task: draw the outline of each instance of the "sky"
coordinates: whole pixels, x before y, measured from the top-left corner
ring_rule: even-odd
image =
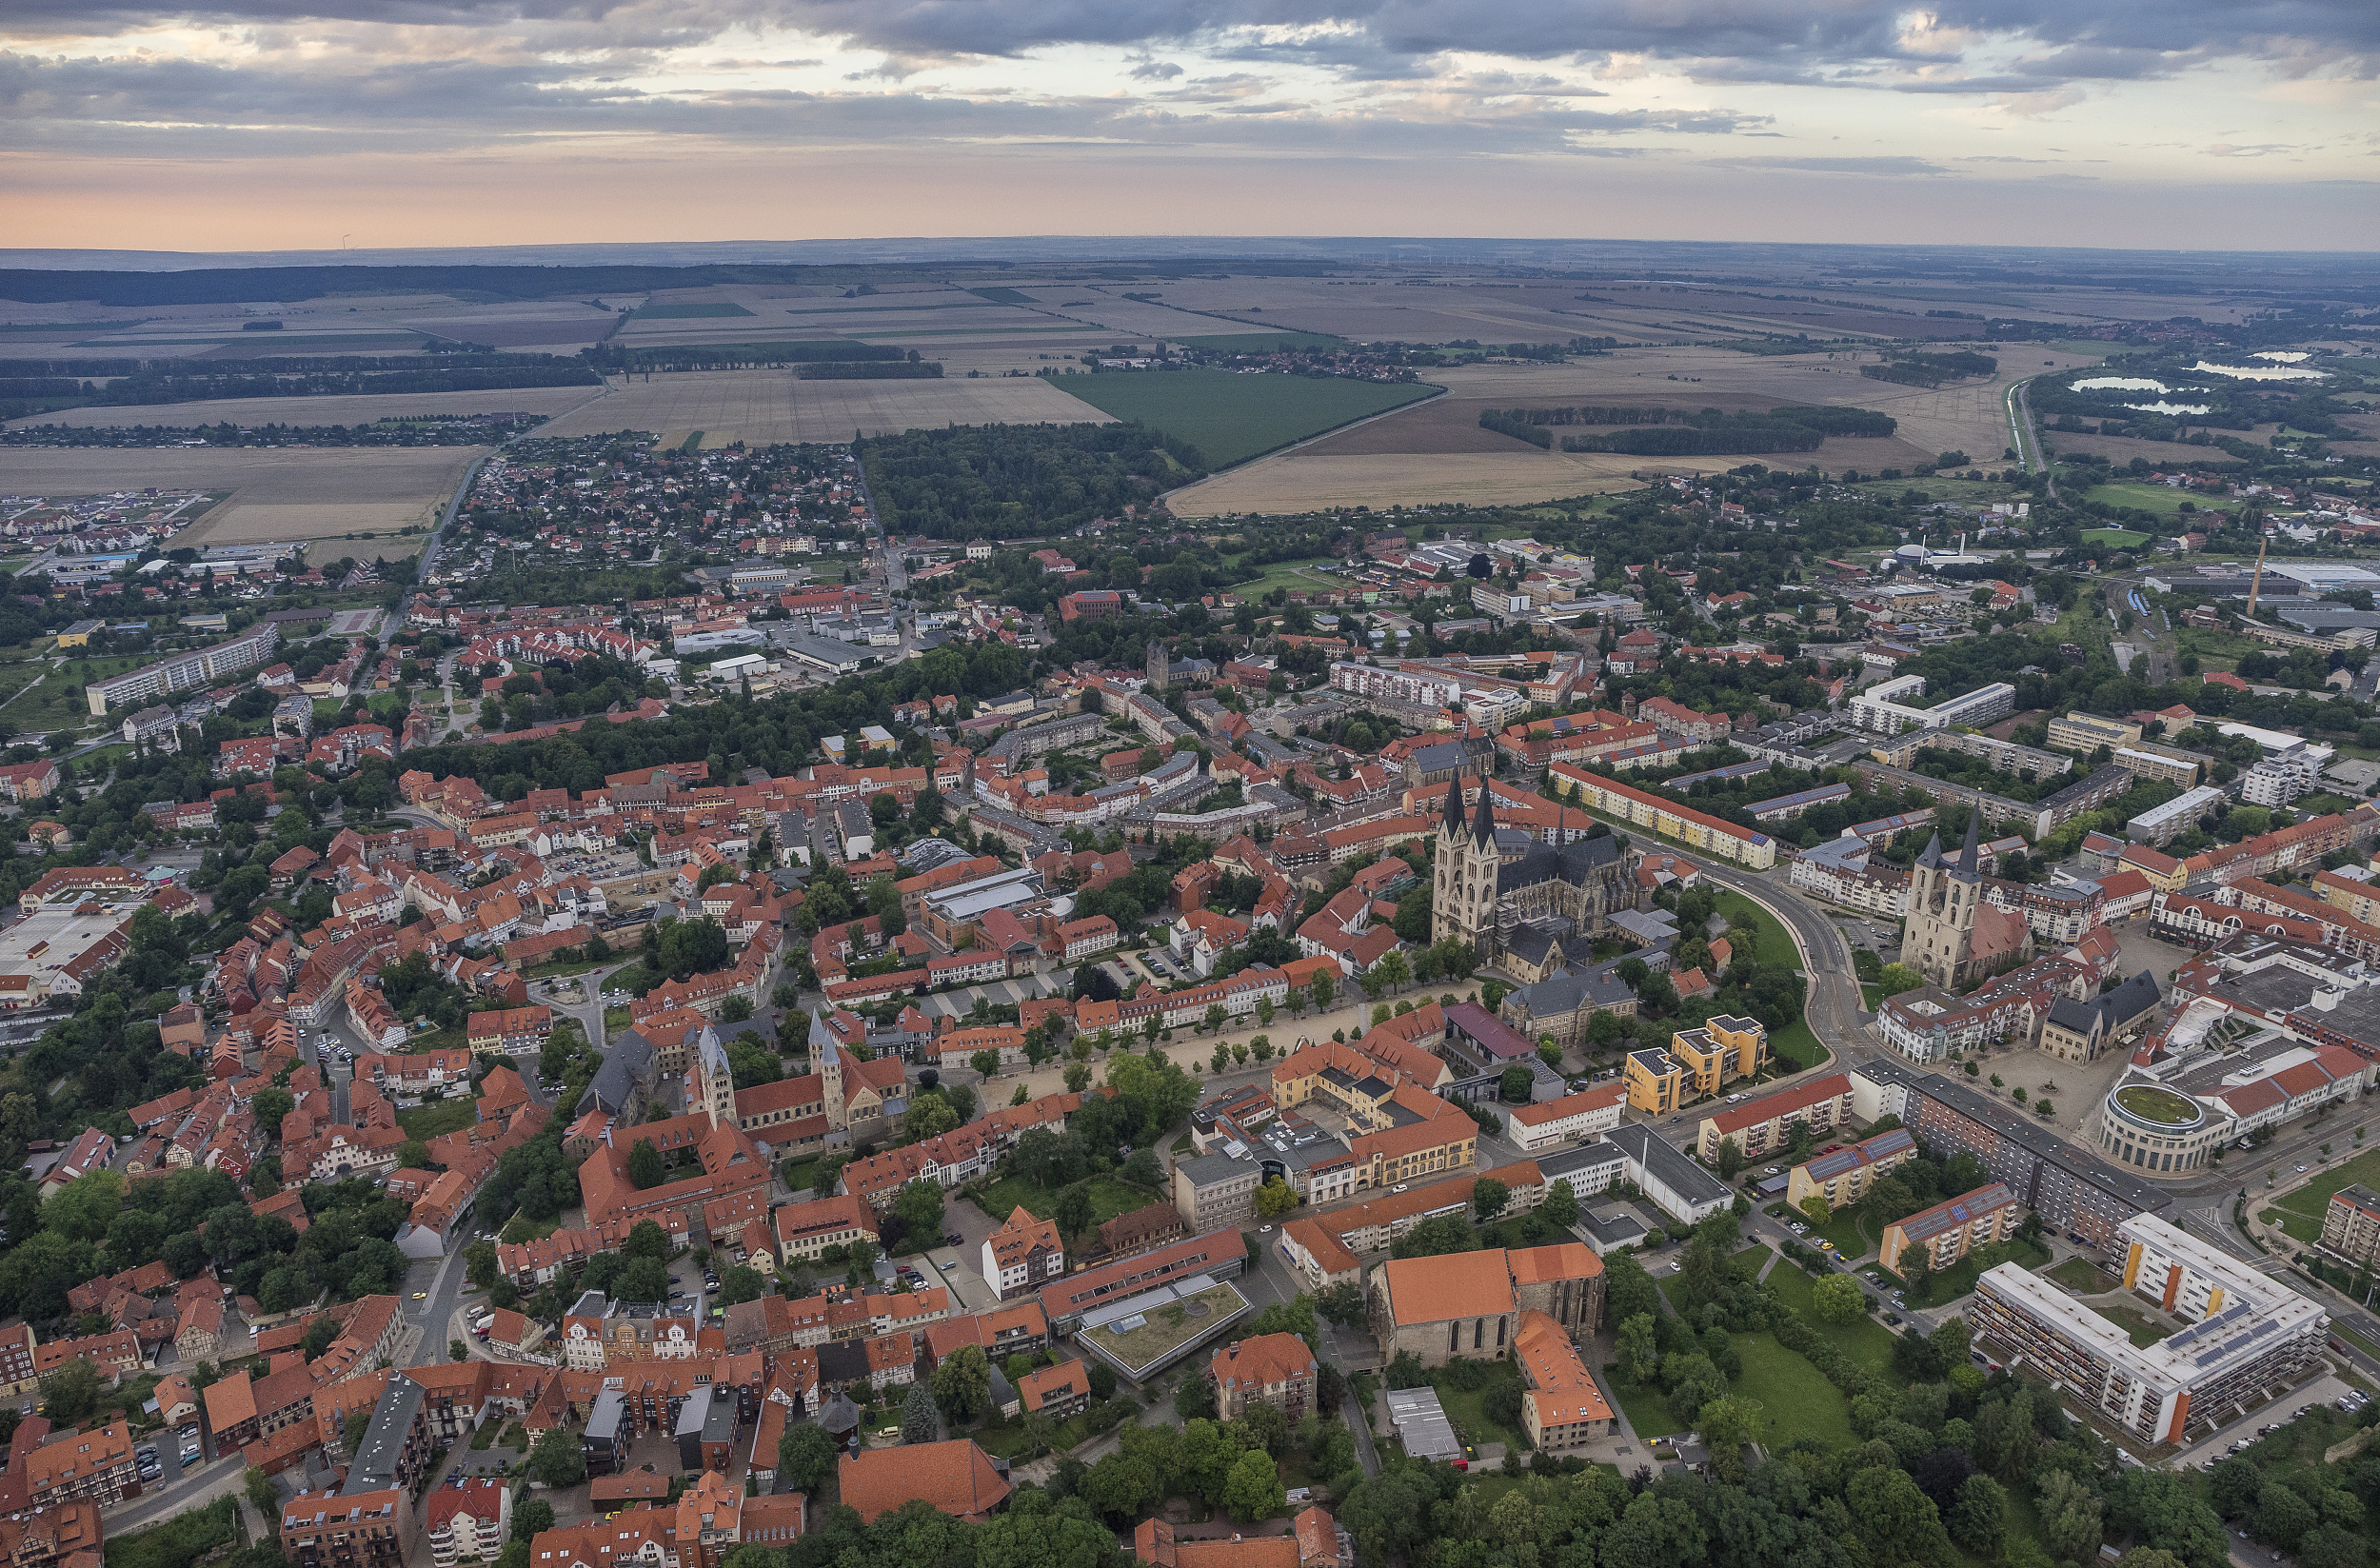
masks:
[[[1355,234],[2058,245],[2234,249],[2380,249],[2380,5],[2371,0],[1961,0],[1931,9],[1853,0],[243,0],[184,9],[138,0],[11,0],[0,16],[0,206],[10,246],[196,250],[1024,234]]]

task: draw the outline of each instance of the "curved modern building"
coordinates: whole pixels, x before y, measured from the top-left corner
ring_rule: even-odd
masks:
[[[2154,1083],[2132,1080],[2117,1083],[2102,1102],[2095,1130],[2097,1145],[2107,1159],[2154,1176],[2167,1177],[2201,1170],[2209,1163],[2211,1150],[2221,1145],[2230,1134],[2233,1120],[2189,1095]]]

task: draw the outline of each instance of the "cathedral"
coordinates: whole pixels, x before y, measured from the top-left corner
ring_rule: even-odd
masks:
[[[1585,955],[1568,949],[1609,925],[1613,913],[1640,907],[1643,895],[1635,874],[1636,857],[1611,834],[1552,845],[1517,829],[1495,826],[1490,794],[1483,784],[1474,817],[1466,824],[1461,803],[1462,780],[1449,784],[1436,848],[1432,942],[1458,938],[1474,945],[1483,964],[1498,964],[1524,980],[1537,980]]]
[[[1901,963],[1944,990],[1955,990],[1982,980],[2012,962],[2031,957],[2033,939],[2023,916],[2003,911],[1984,901],[1979,863],[1979,812],[1970,812],[1963,847],[1954,865],[1946,862],[1937,832],[1914,864]]]

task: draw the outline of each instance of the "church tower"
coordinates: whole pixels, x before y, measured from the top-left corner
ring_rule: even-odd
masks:
[[[1936,986],[1952,990],[1960,982],[1970,959],[1973,930],[1980,906],[1979,837],[1980,811],[1971,811],[1963,846],[1954,865],[1945,861],[1938,833],[1934,835],[1913,869],[1911,900],[1902,962]]]
[[[713,1127],[736,1127],[739,1123],[731,1064],[714,1029],[705,1023],[696,1044],[695,1102],[688,1109],[707,1116]]]
[[[1146,670],[1147,684],[1152,690],[1162,692],[1168,688],[1170,673],[1170,653],[1165,644],[1153,639],[1146,646]]]
[[[814,1073],[820,1078],[822,1098],[830,1129],[843,1130],[846,1125],[846,1105],[843,1089],[843,1070],[837,1041],[821,1014],[812,1018],[809,1044]]]
[[[1466,824],[1461,806],[1462,778],[1450,782],[1437,844],[1433,904],[1432,943],[1457,937],[1472,944],[1485,958],[1495,931],[1495,911],[1500,858],[1496,845],[1491,799],[1483,779],[1475,818]]]

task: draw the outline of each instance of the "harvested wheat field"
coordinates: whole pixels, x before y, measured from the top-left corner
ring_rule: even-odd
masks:
[[[1639,488],[1649,475],[1722,471],[1743,461],[1735,458],[1646,458],[1609,453],[1571,454],[1541,451],[1515,441],[1516,451],[1371,456],[1314,456],[1301,449],[1264,458],[1170,493],[1164,500],[1174,513],[1187,518],[1230,514],[1286,514],[1337,506],[1447,504],[1518,505],[1593,493],[1606,493]]]
[[[338,540],[432,524],[467,468],[489,449],[481,446],[410,448],[327,447],[272,450],[104,448],[0,450],[0,492],[68,497],[149,486],[228,491],[228,499],[172,540],[175,548],[302,540]]]
[[[576,435],[632,429],[651,432],[703,430],[706,448],[741,440],[748,444],[849,441],[855,430],[871,435],[960,425],[1016,423],[1109,423],[1112,417],[1059,390],[1046,380],[1029,377],[850,382],[800,381],[784,368],[655,374],[650,381],[614,382],[610,391],[541,428],[540,435]]]
[[[228,423],[249,427],[274,424],[298,427],[354,426],[412,417],[461,416],[517,411],[557,415],[601,393],[599,387],[588,386],[420,394],[384,394],[209,400],[163,405],[77,407],[27,416],[8,423],[10,429],[50,426],[79,427],[190,427]]]

